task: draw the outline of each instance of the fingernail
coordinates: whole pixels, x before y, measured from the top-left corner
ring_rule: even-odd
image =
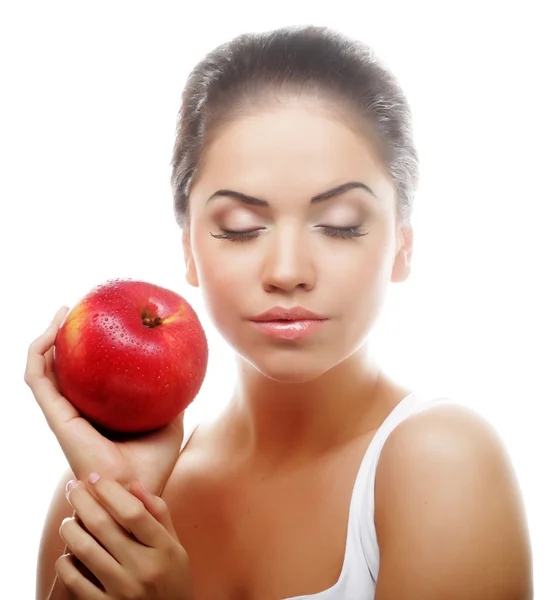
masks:
[[[149,496],[150,494],[150,493],[144,484],[140,479],[139,482],[139,483],[142,490],[145,494],[145,495]]]
[[[94,484],[99,480],[100,476],[99,474],[95,473],[91,473],[88,478],[88,482],[93,485]]]
[[[66,493],[69,493],[69,491],[78,485],[78,481],[76,480],[70,480],[66,485]]]

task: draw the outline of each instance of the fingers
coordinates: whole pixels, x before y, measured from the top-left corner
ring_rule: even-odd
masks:
[[[95,585],[84,576],[74,564],[73,557],[69,554],[65,554],[58,558],[55,564],[55,569],[59,579],[64,586],[71,592],[72,596],[77,599],[96,600],[108,600],[107,594]]]
[[[79,526],[74,519],[65,519],[60,532],[68,548],[81,563],[95,575],[107,593],[106,598],[146,597],[165,598],[164,590],[180,590],[178,597],[188,597],[190,588],[189,577],[189,563],[186,551],[162,524],[167,523],[173,529],[166,503],[160,498],[144,495],[147,505],[159,516],[159,521],[147,510],[146,505],[117,481],[99,478],[97,474],[92,474],[87,482],[81,482],[69,489],[68,498],[89,533]],[[115,539],[119,534],[121,542],[111,555],[108,549],[109,539]],[[142,494],[148,494],[143,490],[135,490],[135,479],[129,487]],[[118,560],[116,555],[126,556],[125,562]],[[74,574],[76,586],[79,581]],[[116,525],[109,518],[110,514]]]
[[[122,569],[118,562],[89,534],[77,523],[75,518],[69,517],[63,520],[59,532],[61,536],[71,553],[107,588],[115,581],[120,579]],[[76,574],[64,563],[65,574],[69,577],[69,585],[76,585],[83,586]],[[79,575],[86,580],[83,574],[79,570]]]
[[[62,309],[59,309],[53,320],[43,334],[34,340],[30,345],[28,349],[27,363],[24,375],[24,382],[31,387],[35,380],[44,376],[46,372],[46,366],[45,353],[51,349],[53,345],[59,328],[56,323],[56,319],[60,313]]]
[[[57,379],[55,375],[53,366],[54,356],[54,349],[53,345],[44,355],[46,364],[46,375],[50,378],[55,382],[56,387],[58,387]],[[56,336],[63,321],[67,315],[69,311],[68,307],[62,307],[55,315],[51,325],[53,325],[56,329]]]
[[[130,484],[129,491],[140,500],[141,500],[148,512],[159,521],[176,541],[179,543],[179,539],[176,531],[173,525],[170,513],[167,505],[161,497],[152,494],[147,490],[142,482],[137,479]]]
[[[130,532],[142,545],[159,548],[165,546],[167,538],[170,534],[160,521],[155,518],[145,507],[144,503],[127,490],[120,484],[114,480],[98,478],[92,485],[93,492],[115,520],[125,529]],[[160,517],[165,521],[170,518],[165,502],[159,499],[166,509],[167,514]],[[164,510],[157,504],[156,509],[159,514]]]
[[[44,333],[34,340],[31,344],[32,351],[42,355],[53,345],[59,328],[70,309],[63,305],[57,312]]]
[[[96,540],[99,545],[103,548],[119,563],[124,564],[128,562],[131,550],[128,545],[136,543],[129,533],[121,526],[92,494],[84,482],[78,482],[66,494],[67,499],[75,511],[76,519],[81,521],[81,528]]]
[[[45,332],[31,343],[28,350],[27,363],[24,378],[25,383],[30,387],[50,427],[55,432],[62,426],[74,418],[80,416],[78,412],[68,400],[61,395],[48,374],[51,369],[51,357],[57,332],[69,309],[63,306],[57,312],[53,320]]]

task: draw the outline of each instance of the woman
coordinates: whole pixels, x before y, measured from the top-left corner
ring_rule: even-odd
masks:
[[[427,398],[393,381],[376,363],[368,338],[383,305],[389,282],[403,282],[409,276],[413,238],[411,212],[419,172],[408,104],[397,82],[367,47],[325,28],[305,27],[239,37],[213,51],[192,71],[184,91],[173,158],[174,213],[182,230],[187,282],[201,288],[212,320],[236,353],[238,381],[222,414],[183,433],[181,417],[164,429],[134,440],[116,441],[101,436],[59,393],[51,368],[53,339],[68,309],[60,309],[49,329],[30,345],[26,378],[71,466],[56,491],[44,527],[38,566],[38,598],[47,598],[57,573],[51,598],[110,599],[132,598],[217,600],[280,599],[527,599],[532,597],[531,553],[522,501],[511,464],[495,431],[477,414],[443,398]]]

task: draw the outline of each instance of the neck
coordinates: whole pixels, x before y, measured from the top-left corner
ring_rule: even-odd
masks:
[[[366,357],[366,352],[364,347],[318,378],[302,383],[279,382],[268,378],[243,359],[238,358],[238,382],[235,393],[227,407],[227,417],[237,445],[245,458],[271,465],[293,463],[320,455],[325,451],[347,441],[369,429],[370,416],[380,410],[380,406],[375,407],[375,398],[381,395],[379,388],[385,388],[382,381],[384,377],[373,360]]]

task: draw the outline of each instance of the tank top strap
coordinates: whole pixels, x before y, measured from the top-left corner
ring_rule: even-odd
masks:
[[[364,557],[373,580],[377,580],[379,568],[379,549],[376,534],[374,518],[375,500],[374,496],[376,471],[380,455],[385,442],[393,430],[408,417],[438,404],[454,402],[450,397],[433,397],[414,392],[405,397],[390,413],[377,431],[368,447],[360,468],[354,492],[357,496],[352,499],[351,518],[355,519],[355,526],[358,530]]]

